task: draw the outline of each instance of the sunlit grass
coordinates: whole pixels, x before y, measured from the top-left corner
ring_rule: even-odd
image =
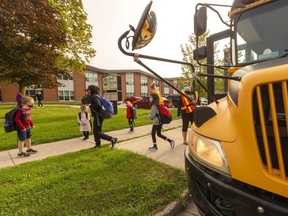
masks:
[[[79,130],[77,119],[77,114],[80,110],[79,106],[71,105],[51,105],[45,104],[45,108],[33,108],[32,113],[32,119],[35,127],[32,131],[32,145],[35,145],[45,143],[73,138],[83,136]],[[110,120],[105,120],[102,128],[103,132],[123,129],[129,127],[127,122],[126,115],[126,108],[118,108],[118,114],[115,114]],[[0,151],[3,150],[12,149],[17,147],[17,137],[16,132],[6,133],[4,131],[4,127],[0,132]],[[151,120],[144,118],[144,116],[150,113],[150,109],[137,109],[137,115],[138,117],[135,121],[135,127],[144,125],[151,124]],[[4,124],[4,117],[5,113],[9,111],[13,106],[11,105],[2,105],[0,108],[0,117],[2,117],[2,121]],[[172,110],[173,116],[176,116],[176,110]]]
[[[99,149],[89,149],[78,152],[50,158],[40,161],[32,162],[9,168],[1,169],[0,182],[0,203],[1,215],[103,215],[139,215],[143,216],[148,215],[152,215],[161,210],[169,203],[180,197],[180,195],[186,187],[185,175],[183,171],[176,169],[164,164],[156,162],[151,159],[127,151],[116,149],[111,150],[107,145]]]

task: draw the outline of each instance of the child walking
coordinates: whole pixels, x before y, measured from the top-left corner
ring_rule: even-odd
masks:
[[[126,104],[126,117],[128,120],[128,122],[130,129],[128,133],[133,133],[134,131],[134,120],[136,116],[136,112],[134,107],[132,105],[130,101],[127,101]]]
[[[41,106],[43,109],[44,107],[42,101],[44,100],[44,96],[42,95],[41,91],[38,91],[36,95],[35,96],[36,100],[37,98],[38,104],[37,108],[39,108]]]
[[[158,94],[153,94],[155,93],[151,94],[152,98],[151,107],[151,115],[147,116],[152,120],[153,125],[152,128],[151,137],[152,135],[153,146],[148,148],[151,151],[157,151],[158,149],[157,143],[156,140],[156,134],[157,132],[157,136],[169,142],[171,149],[174,149],[175,145],[175,141],[171,139],[168,138],[161,133],[162,127],[162,125],[159,119],[159,111],[158,106],[159,102],[159,98]]]
[[[18,149],[19,151],[18,156],[21,157],[26,157],[38,152],[38,151],[31,148],[31,128],[35,128],[34,127],[31,116],[31,108],[32,108],[34,104],[34,100],[32,97],[28,97],[24,96],[26,97],[22,97],[21,101],[22,105],[22,108],[18,110],[15,117],[15,121],[17,125],[17,129],[18,143]],[[27,148],[25,153],[23,150],[24,146],[24,142],[26,142],[26,146]]]
[[[91,131],[90,116],[88,112],[88,108],[84,105],[81,105],[80,108],[81,112],[78,113],[78,121],[81,133],[82,132],[83,132],[84,138],[81,140],[85,140],[89,139],[89,132]]]

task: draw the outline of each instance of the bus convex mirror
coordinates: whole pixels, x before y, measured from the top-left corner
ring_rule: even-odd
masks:
[[[193,50],[193,59],[196,61],[201,60],[207,58],[207,47],[205,46],[203,46],[197,49]]]
[[[132,50],[139,49],[144,47],[148,44],[150,43],[150,42],[153,38],[156,32],[157,26],[156,15],[152,10],[150,13],[150,9],[153,2],[151,1],[146,7],[143,12],[141,17],[139,21],[133,37],[132,46]]]
[[[207,8],[205,7],[201,7],[200,9],[196,11],[194,18],[194,31],[195,35],[199,37],[200,36],[204,33],[206,32],[207,26]]]

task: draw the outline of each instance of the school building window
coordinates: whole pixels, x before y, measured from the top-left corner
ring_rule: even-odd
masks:
[[[71,74],[67,76],[62,74],[57,75],[57,79],[60,80],[73,80],[73,75],[71,72]]]
[[[141,75],[141,86],[147,86],[148,84],[148,82],[147,77],[142,77]]]
[[[130,97],[134,96],[134,93],[132,92],[127,92],[126,95],[127,98]]]
[[[160,84],[159,80],[154,80],[154,82],[157,88],[158,86],[159,88]]]
[[[148,93],[141,93],[141,97],[145,97],[148,96]]]
[[[178,86],[178,80],[173,80],[173,86],[177,88]]]
[[[58,95],[59,95],[58,97],[59,101],[74,101],[74,91],[58,91]]]
[[[178,88],[178,80],[173,80],[173,86],[177,88]],[[173,94],[178,94],[178,92],[177,91],[173,89]]]
[[[126,75],[126,85],[134,85],[134,74],[128,73]]]
[[[94,83],[98,83],[98,74],[96,73],[87,72],[85,75],[86,82]]]
[[[36,90],[34,89],[27,89],[26,92],[26,96],[29,96],[35,98],[36,92]]]

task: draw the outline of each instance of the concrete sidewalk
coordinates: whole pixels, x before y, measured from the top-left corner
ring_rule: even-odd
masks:
[[[34,149],[38,150],[38,154],[33,154],[29,157],[17,157],[18,148],[13,149],[0,152],[0,168],[2,168],[10,166],[14,166],[19,164],[36,160],[40,160],[49,157],[59,155],[70,152],[75,152],[84,149],[90,148],[94,146],[94,138],[92,134],[89,140],[83,141],[82,137],[76,138],[60,141],[32,146]],[[170,145],[166,142],[159,138],[157,139],[159,148],[158,152],[150,152],[147,150],[149,146],[152,146],[152,141],[151,136],[146,136],[151,134],[152,125],[146,125],[144,126],[135,127],[135,132],[131,134],[128,133],[129,129],[125,129],[114,131],[108,132],[106,133],[112,136],[118,138],[118,143],[114,148],[120,148],[134,151],[152,158],[159,161],[166,162],[158,156],[166,152],[166,150],[170,150]],[[181,124],[181,120],[174,120],[168,125],[163,126],[164,130],[169,130],[163,133],[170,137],[176,141],[174,155],[180,151],[184,152],[183,151],[185,145],[181,145],[181,135],[179,131]],[[171,163],[180,168],[184,168],[183,161],[179,161],[178,165]],[[102,145],[109,144],[111,143],[102,139]],[[176,128],[175,131],[169,131],[174,128]],[[171,156],[173,155],[168,155],[167,159]]]
[[[186,147],[182,142],[182,134],[181,129],[182,121],[180,119],[172,121],[169,125],[163,125],[164,130],[163,134],[168,137],[175,140],[175,147],[172,151],[169,143],[157,137],[158,151],[154,152],[149,151],[148,149],[152,144],[152,139],[150,133],[151,133],[152,125],[150,125],[135,127],[134,133],[128,134],[129,128],[115,131],[108,132],[106,133],[112,136],[118,138],[118,143],[114,148],[129,150],[139,154],[142,154],[155,160],[184,170],[184,150]],[[88,141],[82,141],[82,137],[66,140],[32,146],[34,149],[38,150],[38,154],[33,154],[29,157],[17,157],[18,149],[14,149],[0,152],[0,168],[3,168],[20,164],[27,162],[44,159],[48,157],[64,154],[69,152],[73,152],[94,147],[94,140],[92,135]],[[187,208],[178,215],[184,216],[193,215],[199,215],[192,202]],[[169,205],[160,215],[176,215],[171,213],[171,208],[177,208]],[[110,146],[110,142],[104,141],[102,139],[102,145],[109,144]]]

